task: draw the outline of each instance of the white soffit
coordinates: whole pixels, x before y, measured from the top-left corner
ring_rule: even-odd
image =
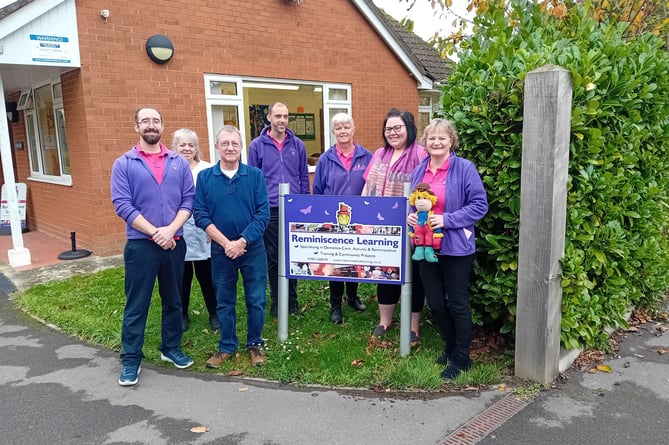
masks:
[[[428,76],[424,75],[411,59],[407,53],[403,50],[402,46],[388,30],[382,21],[376,15],[372,10],[367,2],[363,0],[351,0],[355,5],[372,25],[401,61],[411,73],[417,81],[418,89],[425,89],[432,90],[434,87],[434,82]]]

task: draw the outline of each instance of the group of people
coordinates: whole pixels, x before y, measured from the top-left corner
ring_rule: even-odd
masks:
[[[270,290],[270,315],[276,318],[278,305],[278,184],[289,183],[291,194],[310,194],[306,146],[288,127],[289,114],[287,105],[278,102],[268,106],[269,125],[249,145],[248,164],[241,163],[242,139],[239,129],[226,124],[215,135],[215,147],[221,161],[213,165],[202,160],[197,135],[187,128],[175,131],[171,150],[160,142],[164,129],[162,115],[154,108],[141,108],[135,112],[135,130],[140,134],[139,142],[113,163],[110,191],[116,212],[126,223],[127,242],[124,249],[126,305],[123,318],[120,386],[136,385],[141,368],[144,331],[154,284],[157,278],[162,307],[161,359],[185,369],[194,362],[181,348],[182,335],[189,325],[189,304],[193,273],[198,279],[209,315],[210,326],[221,331],[218,350],[205,364],[216,369],[233,356],[238,346],[236,323],[237,278],[242,275],[248,321],[246,348],[254,366],[264,364],[262,331],[265,319],[267,283]],[[392,108],[386,115],[382,129],[383,146],[373,153],[354,141],[355,127],[352,117],[345,113],[335,114],[330,124],[336,143],[319,157],[313,181],[313,195],[403,196],[405,182],[429,184],[437,197],[428,225],[444,234],[436,262],[417,261],[413,262],[411,336],[412,346],[420,340],[420,315],[426,300],[446,348],[437,361],[445,367],[441,377],[452,378],[470,367],[469,351],[472,337],[472,327],[468,288],[475,250],[474,224],[487,213],[487,200],[480,177],[473,163],[455,155],[458,139],[456,128],[448,120],[434,119],[426,129],[420,146],[413,113]],[[358,311],[366,311],[366,306],[358,296],[358,282],[330,281],[330,320],[337,325],[343,322],[342,302]],[[377,284],[379,322],[372,335],[380,338],[390,329],[402,287],[397,284]],[[296,279],[289,280],[289,313],[300,313]],[[411,227],[417,223],[415,209],[406,220]]]

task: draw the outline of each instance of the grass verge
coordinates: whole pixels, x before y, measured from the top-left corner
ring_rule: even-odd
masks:
[[[399,357],[399,323],[395,323],[381,340],[370,336],[378,320],[378,307],[375,297],[376,286],[369,284],[360,284],[359,295],[369,308],[361,314],[344,304],[344,324],[336,325],[329,322],[329,294],[327,281],[301,280],[298,289],[302,315],[289,317],[289,336],[283,344],[278,338],[276,321],[267,315],[263,337],[266,341],[265,350],[268,360],[263,367],[251,367],[249,356],[243,348],[246,340],[246,313],[241,284],[238,288],[237,329],[241,347],[234,358],[215,370],[205,369],[205,362],[217,349],[219,332],[212,332],[208,324],[208,316],[198,284],[192,285],[190,329],[183,335],[183,350],[196,361],[191,369],[198,372],[242,375],[302,385],[311,384],[391,390],[438,391],[448,384],[462,386],[499,384],[510,369],[508,359],[484,354],[476,357],[473,368],[447,384],[440,377],[442,367],[435,362],[444,345],[429,321],[429,311],[425,311],[421,328],[421,341],[408,357]],[[64,332],[90,342],[119,352],[124,300],[124,268],[114,268],[88,275],[76,276],[66,280],[38,285],[15,296],[18,307],[57,326]],[[159,366],[169,366],[160,360],[160,299],[155,288],[147,325],[144,348],[145,360]]]

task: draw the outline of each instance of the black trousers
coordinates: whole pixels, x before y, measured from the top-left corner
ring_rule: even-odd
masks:
[[[188,317],[192,282],[194,272],[201,289],[208,312],[210,316],[216,316],[216,296],[212,280],[211,259],[195,261],[186,261],[184,265],[183,279],[182,304],[182,317]]]
[[[419,262],[428,306],[432,313],[433,319],[439,330],[441,336],[445,343],[445,352],[450,355],[453,364],[465,365],[469,362],[473,328],[469,298],[469,283],[474,258],[474,254],[466,256],[454,256],[438,255],[438,262],[434,263],[423,261]]]
[[[412,265],[412,312],[421,312],[424,306],[425,297],[419,264],[424,261],[418,262],[413,260]],[[401,285],[393,284],[377,284],[377,293],[378,303],[389,305],[396,304],[399,302],[401,295]]]
[[[279,211],[278,207],[270,207],[270,220],[264,234],[264,241],[266,252],[268,268],[268,279],[270,290],[270,296],[272,304],[277,304],[278,300],[278,256],[279,248],[278,244],[279,216]],[[289,308],[296,308],[298,304],[297,297],[297,279],[289,279]]]
[[[357,298],[358,282],[329,281],[330,297],[330,301],[331,307],[341,308],[342,298],[344,294],[344,289],[346,289],[346,294],[350,302],[353,299]]]

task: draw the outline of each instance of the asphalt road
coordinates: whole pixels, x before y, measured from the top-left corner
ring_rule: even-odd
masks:
[[[349,391],[324,388],[298,388],[286,385],[178,370],[174,368],[143,365],[139,383],[133,387],[120,387],[117,382],[121,367],[117,354],[64,335],[14,309],[5,294],[0,300],[0,444],[206,444],[334,444],[435,444],[501,396],[494,390],[461,396],[450,396],[428,400],[399,397],[381,397],[370,391]],[[192,433],[191,427],[207,426],[207,433]]]
[[[530,404],[496,430],[483,439],[479,444],[492,445],[582,444],[595,445],[669,445],[669,335],[667,322],[653,322],[638,326],[638,332],[627,332],[620,336],[615,336],[620,342],[620,350],[602,363],[610,368],[612,372],[590,371],[593,367],[580,371],[572,367],[555,383],[553,389],[543,392]]]
[[[12,276],[12,282],[0,273],[0,444],[170,444],[311,445],[316,444],[377,445],[431,444],[450,445],[536,445],[549,444],[628,445],[632,444],[663,445],[669,443],[669,337],[667,322],[649,322],[620,338],[620,352],[604,361],[612,372],[581,372],[571,367],[549,388],[530,401],[519,404],[519,413],[498,422],[489,414],[516,395],[493,388],[485,391],[432,398],[410,397],[389,393],[382,397],[372,391],[293,386],[143,364],[139,383],[132,388],[117,385],[121,365],[117,354],[67,336],[16,310],[7,296],[15,284],[21,288],[68,273],[61,267]],[[76,271],[101,266],[93,261],[88,265],[69,266]],[[496,424],[501,426],[483,431],[473,426]],[[191,432],[193,427],[207,427],[206,433]]]

